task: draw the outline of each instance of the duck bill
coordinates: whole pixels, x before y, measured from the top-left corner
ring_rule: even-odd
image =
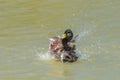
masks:
[[[67,35],[65,34],[63,34],[61,38],[63,39],[67,38]]]

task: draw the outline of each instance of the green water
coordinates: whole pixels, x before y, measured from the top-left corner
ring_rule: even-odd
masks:
[[[0,0],[0,80],[119,80],[120,70],[120,32],[120,0],[33,0]],[[74,63],[68,64],[64,64],[58,61],[51,60],[47,59],[48,57],[46,54],[48,53],[49,37],[56,36],[62,34],[67,27],[73,30],[74,34],[78,34],[79,36],[77,39],[77,51],[83,55],[83,58]],[[44,56],[42,60],[38,53]]]

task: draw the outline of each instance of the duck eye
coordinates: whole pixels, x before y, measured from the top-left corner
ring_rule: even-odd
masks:
[[[72,34],[71,33],[67,33],[67,36],[71,36]]]

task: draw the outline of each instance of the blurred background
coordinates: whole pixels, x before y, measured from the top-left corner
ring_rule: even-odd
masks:
[[[119,80],[120,70],[120,9],[120,0],[0,0],[0,80],[57,80]],[[47,59],[51,57],[48,56],[49,52],[49,38],[55,36],[61,35],[68,28],[72,30],[75,35],[79,35],[76,41],[77,51],[83,55],[82,59],[78,60],[77,62],[71,63],[63,63],[49,59]]]

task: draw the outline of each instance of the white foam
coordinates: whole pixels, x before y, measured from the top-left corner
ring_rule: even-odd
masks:
[[[46,52],[42,53],[44,52],[40,52],[36,50],[35,51],[36,53],[39,58],[39,59],[44,60],[49,60],[54,59],[54,57],[50,55],[50,52]]]
[[[76,52],[76,54],[79,58],[79,60],[88,60],[88,59],[90,56],[86,54],[82,54],[79,50],[79,52]]]
[[[41,52],[35,49],[34,49],[37,57],[39,58],[37,59],[44,60],[51,60],[55,59],[54,56],[51,56],[49,51],[45,52]],[[78,60],[88,60],[90,56],[86,54],[82,54],[80,51],[76,51],[76,55],[78,56]]]

